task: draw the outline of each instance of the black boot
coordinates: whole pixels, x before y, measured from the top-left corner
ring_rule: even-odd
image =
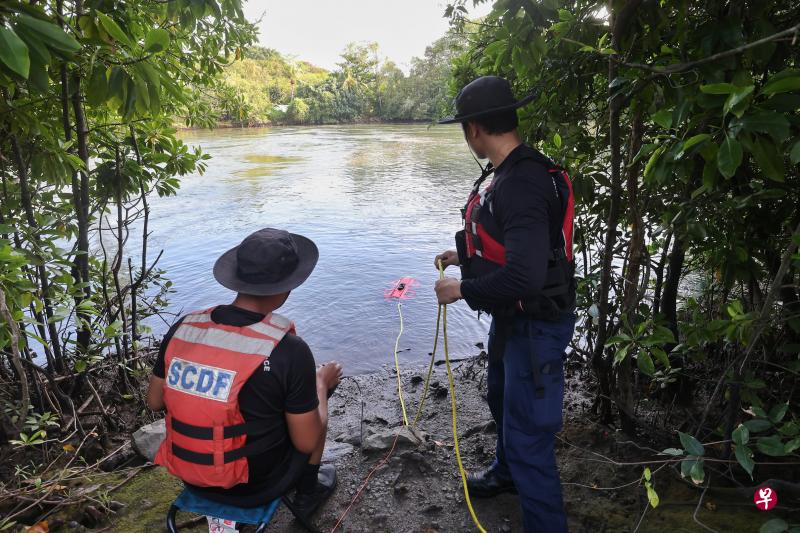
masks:
[[[337,482],[335,466],[326,464],[319,467],[319,471],[317,477],[317,483],[311,488],[303,487],[299,487],[293,500],[294,511],[306,518],[310,517],[334,492]]]
[[[490,468],[481,472],[468,474],[467,479],[467,486],[471,496],[480,497],[493,497],[502,493],[517,493],[516,487],[511,479],[507,479],[499,476],[494,468]]]

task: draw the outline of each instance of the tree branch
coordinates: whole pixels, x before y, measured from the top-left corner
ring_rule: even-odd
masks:
[[[772,35],[747,44],[694,61],[672,65],[665,67],[658,67],[647,64],[639,63],[632,63],[621,61],[615,56],[611,56],[612,60],[617,61],[623,66],[645,70],[661,75],[672,74],[689,70],[703,64],[716,61],[734,55],[736,55],[747,50],[770,42],[791,35],[796,34],[800,32],[800,24],[797,25]]]

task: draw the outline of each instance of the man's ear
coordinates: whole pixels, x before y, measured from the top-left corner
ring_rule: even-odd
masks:
[[[465,123],[466,129],[467,138],[473,140],[478,138],[480,134],[480,130],[478,126],[475,122],[469,121]]]

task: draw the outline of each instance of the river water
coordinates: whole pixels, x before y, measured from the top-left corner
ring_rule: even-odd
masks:
[[[184,177],[177,197],[152,198],[150,256],[165,250],[159,265],[175,286],[168,311],[179,314],[231,301],[234,294],[216,283],[211,270],[218,256],[255,230],[269,226],[300,233],[315,241],[321,253],[317,268],[306,283],[294,291],[281,311],[296,322],[298,333],[308,342],[318,362],[335,359],[344,363],[347,374],[368,372],[393,363],[393,348],[400,324],[396,302],[384,299],[384,290],[404,275],[419,280],[415,298],[403,301],[404,333],[399,345],[401,365],[428,361],[433,342],[437,309],[433,288],[438,275],[432,260],[437,253],[453,247],[452,236],[460,224],[460,209],[479,170],[468,151],[458,126],[392,125],[337,126],[189,131],[181,135],[186,143],[199,146],[212,157],[205,172]],[[463,301],[448,308],[448,329],[451,358],[477,354],[476,343],[485,342],[488,320],[471,311]],[[166,331],[166,322],[149,320],[156,334]]]

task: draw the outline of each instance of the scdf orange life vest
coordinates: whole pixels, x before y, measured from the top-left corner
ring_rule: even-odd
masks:
[[[243,385],[260,365],[268,365],[271,352],[288,332],[294,333],[294,325],[289,319],[274,313],[267,315],[261,322],[242,327],[217,324],[210,319],[213,308],[186,316],[170,340],[165,353],[165,371],[164,400],[166,407],[166,437],[159,449],[154,461],[185,482],[195,486],[228,488],[248,481],[248,457],[268,452],[269,439],[253,438],[264,434],[265,428],[245,423],[239,407],[238,395]]]

